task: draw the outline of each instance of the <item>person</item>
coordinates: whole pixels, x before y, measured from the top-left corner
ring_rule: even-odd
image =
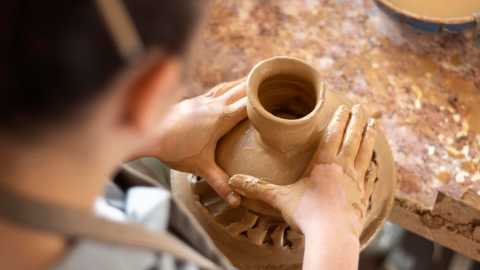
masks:
[[[305,172],[298,182],[289,186],[276,186],[250,176],[238,175],[231,177],[215,164],[215,148],[218,140],[246,117],[245,80],[221,84],[204,95],[178,102],[192,43],[208,3],[202,0],[152,1],[141,0],[52,1],[2,1],[0,10],[2,21],[2,56],[0,72],[0,265],[6,269],[229,269],[230,265],[193,218],[145,168],[120,164],[142,157],[155,157],[174,169],[192,173],[202,177],[230,204],[238,205],[243,195],[263,200],[278,209],[291,227],[305,235],[304,269],[356,269],[359,255],[359,235],[362,229],[375,174],[374,164],[370,162],[377,131],[375,121],[371,119],[365,127],[362,106],[354,106],[351,111],[343,105],[337,110]]]

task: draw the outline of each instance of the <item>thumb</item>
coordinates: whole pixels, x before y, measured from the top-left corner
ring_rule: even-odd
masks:
[[[253,199],[257,199],[265,202],[273,207],[278,210],[275,203],[277,194],[277,191],[284,188],[284,186],[280,186],[266,182],[266,181],[247,175],[239,174],[235,174],[228,182],[229,186],[237,193],[243,196],[248,197]]]
[[[241,99],[230,105],[225,107],[223,110],[221,118],[222,122],[222,129],[218,135],[221,137],[233,129],[236,125],[247,117],[247,96]]]
[[[207,166],[208,170],[203,170],[197,174],[205,180],[215,191],[218,194],[228,203],[233,206],[238,206],[242,200],[238,194],[235,194],[227,183],[229,177],[227,173],[223,171],[220,167],[214,163],[213,165]]]
[[[368,208],[368,204],[373,188],[374,183],[376,178],[376,171],[375,164],[372,162],[370,162],[370,164],[366,173],[365,178],[364,196],[363,201],[364,205]]]

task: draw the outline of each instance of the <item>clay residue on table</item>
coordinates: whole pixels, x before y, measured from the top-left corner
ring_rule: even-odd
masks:
[[[396,197],[406,199],[421,206],[432,206],[438,190],[457,198],[468,188],[480,191],[478,152],[480,141],[480,50],[471,49],[474,29],[460,34],[425,35],[400,26],[388,19],[370,0],[318,1],[290,1],[216,0],[213,5],[212,16],[202,41],[197,48],[198,60],[195,65],[194,80],[199,88],[207,89],[221,82],[233,80],[247,75],[254,65],[265,59],[280,55],[296,57],[307,61],[312,64],[322,73],[328,88],[342,94],[365,107],[370,114],[376,117],[392,148],[398,172],[398,188]],[[471,161],[477,172],[467,170],[463,164]],[[464,153],[456,157],[449,155],[449,151]]]

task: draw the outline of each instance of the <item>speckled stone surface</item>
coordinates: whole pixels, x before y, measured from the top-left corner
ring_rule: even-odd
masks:
[[[396,163],[398,182],[396,197],[408,200],[424,207],[432,207],[437,191],[443,191],[457,199],[467,187],[480,192],[479,154],[480,132],[480,49],[472,49],[473,29],[461,34],[423,34],[396,24],[387,17],[369,0],[352,0],[322,1],[314,0],[292,1],[219,0],[214,2],[208,26],[195,51],[197,60],[194,66],[194,81],[197,87],[190,89],[190,95],[196,95],[221,82],[234,80],[247,75],[253,66],[264,59],[282,55],[296,57],[310,62],[322,73],[328,88],[340,92],[355,102],[360,103],[377,119],[391,146]]]

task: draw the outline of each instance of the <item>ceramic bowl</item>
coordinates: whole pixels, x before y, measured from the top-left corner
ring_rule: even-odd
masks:
[[[430,18],[430,17],[421,16],[399,8],[384,0],[374,0],[375,4],[391,18],[396,21],[400,23],[414,28],[423,32],[429,33],[452,32],[454,33],[463,31],[473,27],[476,25],[476,18],[472,15],[459,18],[449,19]]]

